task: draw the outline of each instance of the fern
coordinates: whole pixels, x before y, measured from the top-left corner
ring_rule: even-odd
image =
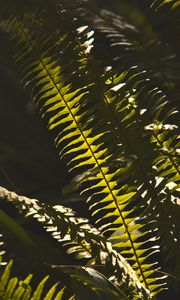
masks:
[[[114,94],[110,91],[108,103],[103,101],[108,98],[102,98],[98,108],[93,104],[93,97],[97,91],[96,85],[90,81],[87,87],[80,82],[80,86],[74,90],[70,83],[66,85],[66,78],[61,70],[51,58],[41,53],[39,57],[39,49],[36,50],[36,41],[32,36],[32,39],[21,21],[17,20],[13,20],[11,26],[20,36],[23,46],[17,55],[16,62],[25,64],[23,68],[24,82],[28,79],[35,82],[36,91],[35,98],[37,105],[41,107],[41,111],[46,114],[55,113],[49,120],[49,128],[51,129],[61,125],[67,125],[57,134],[56,141],[57,146],[63,143],[65,144],[62,150],[66,156],[76,155],[70,159],[71,170],[81,167],[91,165],[93,170],[97,171],[96,175],[88,177],[88,182],[92,182],[91,186],[87,189],[93,194],[90,198],[91,206],[95,208],[95,215],[100,209],[104,214],[102,219],[106,225],[103,225],[97,217],[97,222],[102,231],[122,229],[123,233],[123,237],[127,239],[126,246],[127,250],[122,251],[125,255],[130,256],[130,261],[140,277],[146,288],[156,289],[158,284],[154,285],[151,277],[148,280],[150,264],[142,264],[149,255],[150,249],[141,249],[142,245],[150,240],[148,238],[141,243],[138,241],[138,237],[133,230],[142,228],[142,224],[133,225],[133,212],[130,205],[133,199],[141,196],[137,190],[140,183],[136,182],[136,188],[131,184],[134,179],[130,178],[128,186],[121,183],[121,177],[118,183],[118,175],[130,174],[135,160],[129,151],[129,135],[125,136],[129,130],[127,126],[132,113],[124,119],[125,125],[119,127],[117,132],[117,121],[116,112],[110,108],[111,113],[109,118],[109,108],[107,111],[107,104],[109,107]],[[72,74],[81,78],[83,74],[89,74],[87,66],[89,63],[88,56],[90,41],[81,45],[81,39],[76,35],[74,48],[70,47],[70,51],[78,51],[77,55],[79,67],[74,68],[74,62],[66,62],[66,56],[62,60],[64,70],[67,66],[71,70]],[[109,166],[109,162],[118,160],[120,150],[128,154],[129,164],[124,167],[120,166],[114,170]],[[25,58],[29,55],[29,51],[34,51],[35,58],[37,54],[40,60],[27,65]],[[94,197],[100,197],[101,208],[99,209],[99,204],[94,203]],[[123,115],[127,105],[122,98]],[[112,226],[108,223],[108,219],[112,216],[114,219]],[[117,246],[124,249],[124,243],[119,243]],[[111,90],[119,84],[117,79]],[[117,144],[112,142],[112,137],[114,140],[118,138]],[[102,114],[106,116],[105,123],[102,118]],[[92,101],[92,109],[89,111],[89,106]],[[68,34],[65,37],[68,46]],[[113,151],[117,146],[119,151]],[[88,102],[85,97],[88,93]],[[108,147],[111,142],[113,147]],[[29,73],[29,67],[33,68]],[[121,116],[121,121],[125,118]],[[157,282],[157,277],[153,280]],[[50,47],[49,52],[53,51]],[[86,81],[89,82],[89,76]],[[139,207],[143,205],[140,202]],[[62,44],[64,47],[64,39]],[[46,54],[48,50],[46,46]],[[61,58],[58,61],[60,64]]]
[[[146,291],[139,281],[134,271],[122,256],[112,249],[112,245],[98,231],[98,230],[89,225],[88,220],[76,217],[72,210],[59,205],[57,206],[51,207],[35,199],[30,199],[24,196],[20,196],[1,187],[0,192],[0,198],[15,205],[18,209],[20,213],[27,217],[32,217],[38,220],[48,232],[50,232],[54,238],[61,242],[64,246],[68,246],[68,253],[74,253],[78,259],[85,258],[88,260],[90,265],[99,265],[105,267],[109,277],[114,277],[114,280],[118,281],[122,289],[126,290],[127,286],[129,291],[132,287],[134,293],[148,297],[148,291]]]
[[[155,274],[151,255],[160,250],[156,240],[160,237],[166,239],[165,245],[171,242],[177,247],[178,234],[169,214],[164,208],[165,204],[174,201],[175,194],[168,184],[174,184],[177,190],[179,180],[177,126],[168,122],[176,122],[175,114],[177,98],[172,92],[174,82],[166,76],[159,63],[150,59],[152,50],[156,49],[157,53],[164,53],[164,45],[159,48],[159,40],[154,31],[150,35],[144,37],[136,27],[127,23],[121,18],[107,12],[95,13],[91,6],[83,1],[75,1],[72,5],[62,1],[54,1],[48,8],[55,19],[50,28],[46,23],[46,11],[9,17],[7,30],[11,35],[16,46],[15,62],[20,66],[23,84],[32,86],[33,99],[42,117],[46,120],[49,129],[54,131],[56,145],[60,152],[61,157],[66,157],[71,171],[86,171],[82,187],[82,192],[88,195],[88,205],[99,229],[104,235],[114,233],[110,238],[116,250],[125,256],[131,264],[144,286],[154,294],[161,289],[161,279]],[[122,63],[118,67],[110,57],[108,62],[113,66],[112,70],[104,69],[103,53],[99,44],[93,41],[93,29],[99,33],[112,49],[116,45],[120,55],[116,58],[116,50],[110,52],[115,60]],[[154,14],[166,1],[151,1]],[[170,54],[175,55],[168,47],[166,56],[162,58],[167,62]],[[83,22],[84,12],[88,17],[89,27]],[[82,3],[83,11],[78,12],[78,4]],[[58,20],[68,27],[59,28]],[[165,218],[169,219],[168,226],[164,226]],[[83,251],[79,246],[72,251]],[[119,241],[119,229],[123,241]],[[141,230],[143,234],[138,235],[136,230]],[[151,38],[151,43],[147,43],[147,38]],[[173,95],[172,106],[169,99]]]
[[[48,300],[58,300],[62,299],[62,297],[64,293],[64,288],[63,288],[58,291],[57,292],[57,288],[58,282],[54,285],[47,291],[46,295],[43,295],[43,292],[45,284],[48,278],[48,276],[43,279],[38,285],[34,292],[33,291],[30,285],[30,282],[32,278],[32,274],[29,274],[24,280],[20,280],[16,277],[10,277],[12,265],[12,261],[10,261],[3,272],[0,279],[0,295],[1,299],[8,300],[6,299],[19,300],[41,300],[39,299]]]
[[[69,296],[65,293],[65,287],[61,288],[58,292],[58,287],[59,283],[54,284],[49,290],[45,292],[45,285],[47,282],[49,276],[46,276],[37,286],[33,292],[33,290],[30,285],[32,277],[32,274],[29,274],[24,280],[20,280],[16,277],[11,277],[12,260],[10,261],[3,272],[0,279],[0,293],[1,299],[5,300],[9,299],[16,300],[14,299],[23,300],[58,300],[65,299],[69,300],[78,299],[83,299],[85,291],[87,299],[93,299],[89,298],[91,294],[89,289],[87,287],[88,286],[95,290],[94,296],[97,295],[98,298],[98,292],[103,292],[104,284],[110,284],[109,289],[106,287],[105,297],[110,296],[114,300],[119,299],[119,296],[121,296],[121,299],[128,299],[126,296],[119,292],[119,290],[112,285],[110,283],[105,277],[101,277],[100,273],[96,272],[93,273],[94,277],[95,278],[95,274],[99,275],[99,279],[104,280],[101,287],[96,283],[95,279],[93,280],[90,276],[89,270],[84,270],[83,272],[71,270],[71,276],[73,277],[74,285],[74,289],[77,295]],[[83,285],[86,281],[86,286],[83,290]],[[78,295],[78,298],[75,296]]]
[[[155,211],[157,215],[158,227],[165,244],[173,244],[178,250],[177,241],[178,234],[168,212],[163,208],[168,201],[172,201],[174,196],[172,191],[167,190],[172,184],[177,192],[179,180],[179,160],[178,156],[179,138],[177,122],[178,88],[175,77],[172,77],[171,68],[178,63],[178,54],[175,56],[176,48],[169,49],[169,56],[164,50],[164,40],[151,30],[149,23],[145,29],[138,30],[138,21],[143,16],[137,13],[137,18],[131,18],[131,14],[128,6],[123,1],[122,10],[125,5],[126,16],[133,20],[133,25],[127,23],[120,17],[107,11],[98,12],[94,10],[92,18],[89,13],[89,19],[94,20],[94,28],[103,36],[104,40],[100,37],[97,45],[97,49],[101,48],[104,41],[111,46],[110,51],[112,59],[114,58],[118,49],[118,56],[116,56],[116,68],[122,72],[117,83],[121,86],[119,97],[123,99],[129,109],[133,115],[132,122],[132,126],[139,123],[135,130],[131,130],[128,140],[133,154],[138,158],[138,166],[136,166],[141,179],[145,180],[144,189],[142,185],[141,195],[145,194],[144,204],[151,203],[144,212],[155,210],[151,215],[150,220],[155,219]],[[173,15],[167,10],[171,16],[171,31],[178,27],[178,8]],[[154,64],[151,53],[151,43],[151,39],[156,51],[157,56]],[[114,97],[114,111],[119,109],[119,99]],[[102,65],[102,52],[97,52],[98,60]],[[122,107],[118,118],[122,125]],[[114,66],[113,60],[109,58],[108,63]],[[123,108],[127,119],[128,109]],[[167,217],[169,221],[166,227],[164,221]],[[141,51],[141,56],[136,55],[139,48]],[[157,201],[160,197],[164,205]],[[142,153],[142,149],[147,151],[145,153],[148,157]],[[146,143],[139,137],[145,137]],[[156,15],[162,24],[162,19]],[[122,64],[117,65],[118,60]],[[137,22],[137,27],[133,26]],[[159,55],[164,55],[163,59]],[[127,121],[129,126],[130,120]],[[178,71],[174,74],[178,75]]]
[[[42,280],[38,284],[36,288],[32,288],[30,284],[32,280],[33,275],[29,274],[24,280],[21,280],[17,277],[11,277],[12,269],[12,259],[3,271],[1,271],[0,284],[0,297],[5,300],[10,299],[14,300],[21,299],[38,300],[42,299],[47,300],[55,299],[53,300],[67,299],[71,300],[76,298],[77,295],[79,300],[86,294],[87,298],[92,296],[94,292],[94,296],[99,293],[104,293],[104,296],[108,296],[115,300],[119,298],[120,295],[123,300],[128,298],[106,278],[100,273],[94,270],[90,271],[92,269],[84,269],[79,266],[76,271],[70,268],[60,266],[64,271],[71,278],[72,276],[72,283],[69,282],[68,291],[70,287],[74,292],[74,296],[70,296],[70,290],[67,294],[67,287],[59,288],[60,284],[59,282],[54,284],[53,286],[47,289],[46,284],[49,277],[48,275]],[[35,205],[35,200],[19,196],[6,190],[1,188],[1,196],[9,200],[15,202],[21,211],[27,206],[32,214],[33,204],[37,210],[38,204]],[[96,277],[102,281],[102,288],[96,281]],[[44,210],[42,204],[41,213],[44,216],[43,212]],[[4,251],[1,251],[1,261]],[[106,287],[105,292],[103,291],[105,285]],[[1,263],[1,268],[5,262]],[[93,272],[93,278],[90,277]],[[85,283],[86,287],[83,287]],[[109,285],[109,288],[106,286]],[[42,223],[42,216],[41,221]]]
[[[23,280],[18,279],[18,277],[11,277],[11,273],[13,262],[12,260],[7,264],[4,257],[5,252],[3,248],[4,244],[2,240],[0,244],[1,248],[0,255],[1,266],[0,289],[0,298],[3,300],[16,300],[43,300],[58,300],[62,299],[62,297],[64,293],[65,288],[62,288],[57,291],[57,287],[59,283],[54,284],[47,292],[47,288],[45,294],[44,290],[46,282],[47,281],[49,276],[47,276],[38,284],[37,288],[33,291],[32,287],[30,286],[30,282],[33,276],[34,275],[30,274]],[[5,269],[4,270],[4,265],[6,265]],[[1,190],[1,194],[2,196],[2,192]]]
[[[1,299],[13,299],[11,300],[18,299],[22,299],[41,300],[39,299],[47,300],[51,300],[51,299],[55,300],[66,299],[70,300],[77,299],[75,295],[70,297],[66,295],[64,299],[65,292],[65,288],[60,289],[57,293],[57,289],[58,283],[54,284],[45,294],[44,291],[45,284],[48,278],[48,276],[43,279],[38,285],[34,292],[32,290],[30,283],[32,276],[30,273],[25,280],[19,280],[15,277],[10,278],[10,274],[12,263],[11,261],[7,266],[3,273],[1,277],[0,286],[0,291]],[[109,296],[111,296],[113,300],[118,299],[119,299],[119,292],[118,290],[118,294],[113,291],[109,289]],[[77,272],[76,278],[82,282],[83,282],[83,284],[86,279],[88,282],[87,278],[80,278],[82,277],[80,273],[81,272]],[[93,285],[93,288],[96,288],[96,286],[97,285],[93,284],[93,281],[89,279],[88,285],[89,284]],[[126,299],[128,298],[124,295],[122,299]],[[76,292],[82,296],[84,294],[81,292],[82,293]],[[98,289],[102,292],[100,288]],[[76,288],[75,289],[77,292]],[[123,295],[122,293],[121,296]]]

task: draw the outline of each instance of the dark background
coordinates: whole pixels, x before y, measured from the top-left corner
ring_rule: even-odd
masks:
[[[11,45],[6,36],[0,31],[0,125],[0,186],[6,187],[7,189],[15,191],[19,194],[34,198],[40,199],[44,202],[52,204],[61,204],[69,206],[76,210],[80,216],[88,216],[84,199],[76,193],[65,195],[61,192],[70,182],[75,174],[70,174],[66,165],[66,160],[59,158],[58,153],[54,145],[52,133],[48,132],[43,121],[39,116],[32,104],[29,91],[23,89],[20,83],[20,77],[14,64],[13,57],[13,50]],[[102,8],[111,8],[116,12],[119,8],[118,1],[100,1],[93,1],[98,6]],[[31,222],[26,224],[28,230],[33,234],[41,233],[41,228],[36,224]],[[137,10],[139,6],[146,8],[147,1],[128,1],[133,7],[133,13]],[[18,217],[15,211],[7,208],[13,218],[17,219]],[[56,249],[57,243],[50,241]],[[168,264],[174,264],[174,262],[169,261]],[[173,278],[172,280],[172,286],[175,284]],[[175,300],[175,294],[172,299]],[[45,267],[45,274],[47,272]],[[46,235],[43,237],[46,239]]]

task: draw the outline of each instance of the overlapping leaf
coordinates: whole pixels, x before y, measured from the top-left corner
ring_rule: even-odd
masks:
[[[134,271],[122,256],[112,249],[112,244],[93,227],[89,224],[88,220],[76,217],[75,213],[70,209],[59,205],[57,206],[51,207],[35,199],[30,199],[24,196],[20,196],[1,187],[0,192],[0,198],[14,204],[23,215],[27,217],[32,217],[38,220],[48,232],[50,232],[52,236],[68,248],[67,252],[75,254],[76,258],[80,259],[83,258],[88,260],[90,265],[101,265],[102,272],[104,267],[106,267],[106,273],[109,277],[113,277],[119,282],[121,289],[131,294],[131,288],[134,296],[144,297],[148,299],[150,296],[148,291],[144,289],[143,285],[139,281]]]
[[[150,11],[152,15],[152,24],[148,23],[148,19],[144,21],[146,25],[139,30],[140,22],[142,15],[137,13],[137,17],[130,17],[132,24],[124,21],[122,17],[104,10],[100,11],[93,11],[93,17],[89,13],[89,19],[91,19],[99,35],[96,46],[97,48],[95,54],[99,63],[104,66],[107,60],[109,64],[119,70],[120,74],[113,79],[114,70],[110,71],[113,78],[107,82],[113,90],[113,80],[116,84],[116,95],[111,102],[113,106],[113,111],[116,112],[116,119],[119,127],[124,128],[123,123],[129,128],[129,133],[126,128],[125,133],[129,142],[131,155],[134,155],[137,159],[136,171],[144,181],[140,185],[140,193],[143,197],[143,202],[146,207],[145,214],[149,211],[151,216],[149,220],[158,219],[158,230],[157,235],[163,236],[162,241],[167,244],[172,244],[177,247],[177,233],[176,226],[173,222],[170,214],[163,207],[167,201],[173,202],[174,195],[178,189],[179,179],[179,144],[178,119],[177,115],[178,111],[179,87],[178,83],[179,73],[179,54],[177,51],[178,43],[178,39],[170,42],[173,36],[172,33],[179,28],[178,5],[173,13],[170,8],[176,1],[154,1],[152,7],[153,9],[161,3],[167,4],[167,11],[158,13],[161,7],[159,6],[157,11]],[[167,30],[159,30],[159,27],[165,23],[162,22],[167,22],[170,32],[171,38],[167,34]],[[108,60],[102,48],[105,42],[109,47],[109,56]],[[123,2],[122,9],[125,6],[127,10],[123,10],[124,13],[129,12],[130,5]],[[168,228],[163,224],[166,217],[169,221],[167,224]],[[118,99],[123,99],[123,107]],[[172,71],[175,66],[177,72]],[[112,69],[108,65],[107,70]],[[166,18],[169,13],[170,19]],[[117,92],[118,87],[120,92]],[[158,25],[156,21],[158,18]],[[104,61],[102,58],[104,54]]]
[[[16,56],[16,63],[20,65],[22,70],[24,83],[33,85],[33,91],[34,100],[42,115],[47,121],[49,129],[54,129],[56,136],[56,145],[60,150],[60,154],[68,158],[71,171],[79,169],[88,171],[83,190],[89,197],[89,206],[98,226],[105,234],[120,230],[120,234],[113,235],[115,245],[131,262],[138,275],[147,288],[154,290],[158,289],[158,284],[153,283],[158,279],[151,278],[152,262],[147,260],[149,255],[157,251],[157,244],[151,244],[154,233],[149,233],[142,220],[136,218],[141,214],[149,217],[148,208],[158,208],[154,220],[156,220],[160,210],[160,203],[164,203],[169,194],[165,189],[169,183],[178,181],[177,152],[176,136],[171,129],[167,129],[166,121],[170,116],[168,107],[169,99],[169,85],[167,94],[156,85],[155,80],[162,81],[162,75],[158,70],[153,75],[154,62],[150,65],[147,61],[150,49],[154,49],[154,45],[146,51],[145,61],[136,67],[135,64],[140,61],[141,55],[128,60],[133,52],[135,55],[141,44],[132,43],[130,36],[139,36],[136,28],[125,25],[121,18],[115,31],[109,29],[108,34],[113,38],[120,39],[121,54],[116,61],[122,61],[122,66],[110,72],[103,71],[99,72],[91,52],[92,44],[92,33],[87,26],[80,26],[76,34],[74,22],[71,28],[72,32],[68,32],[63,28],[52,32],[52,37],[48,37],[44,34],[39,42],[32,24],[30,24],[26,15],[24,25],[23,21],[15,18],[10,24],[9,28],[16,41],[18,36]],[[58,12],[60,19],[64,13],[62,7]],[[144,231],[141,235],[136,234],[138,230]],[[105,32],[109,27],[99,28]],[[119,241],[119,235],[124,239]],[[145,45],[141,50],[147,49]],[[120,28],[120,34],[116,35]],[[175,111],[174,106],[171,113]],[[154,226],[156,230],[157,221]],[[122,37],[123,29],[125,33]],[[160,178],[165,178],[160,182]],[[147,63],[148,67],[143,66]]]

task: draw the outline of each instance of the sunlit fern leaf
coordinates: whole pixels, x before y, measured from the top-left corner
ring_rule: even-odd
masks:
[[[155,202],[158,197],[161,188],[162,189],[161,198],[161,202],[165,196],[163,186],[163,184],[166,189],[170,183],[174,184],[178,189],[179,177],[180,173],[179,166],[179,156],[178,158],[179,147],[178,126],[176,125],[163,123],[156,121],[147,125],[148,119],[148,111],[147,107],[143,108],[139,102],[138,88],[134,96],[130,90],[126,91],[128,95],[124,95],[123,86],[121,92],[121,97],[124,97],[124,103],[127,103],[127,110],[132,110],[133,114],[136,118],[132,123],[134,128],[137,118],[139,125],[139,134],[142,138],[144,136],[146,140],[149,144],[148,148],[145,143],[143,149],[146,149],[146,155],[148,154],[150,160],[145,163],[146,167],[142,167],[143,158],[146,160],[146,156],[141,155],[141,162],[139,159],[139,163],[141,170],[139,169],[140,172],[144,171],[144,181],[147,175],[149,179],[146,182],[146,186],[147,190],[151,190],[153,187],[155,197],[154,198],[155,201],[152,201],[153,205],[158,207],[158,203]],[[136,128],[136,132],[130,136],[129,143],[134,144],[136,143],[142,146],[143,144],[143,140],[141,141],[136,133],[138,128]],[[122,74],[121,74],[119,82],[116,78],[116,85],[118,82],[119,86],[124,82]],[[139,152],[138,145],[134,150],[134,154],[137,154],[137,159],[138,157],[138,150]],[[115,106],[115,110],[123,109],[118,103],[118,106]],[[124,120],[126,121],[128,115],[126,115],[126,119],[123,120],[119,118],[119,125]],[[148,191],[146,194],[146,201],[148,201]],[[129,82],[127,77],[126,78],[127,86]],[[137,141],[133,140],[135,136]],[[150,181],[154,179],[154,183]],[[149,176],[151,172],[152,176]],[[161,186],[159,184],[161,180]],[[157,193],[155,192],[157,187]],[[131,124],[128,125],[130,128]],[[163,177],[165,179],[162,181]],[[147,139],[148,136],[149,142]],[[155,186],[153,186],[155,182]]]
[[[71,209],[59,205],[57,206],[51,207],[35,199],[30,199],[23,196],[20,196],[1,187],[0,192],[0,197],[5,200],[15,205],[21,213],[27,217],[33,217],[41,223],[46,230],[52,234],[54,238],[61,242],[64,246],[68,246],[68,253],[74,253],[78,259],[87,259],[89,264],[101,265],[106,268],[106,273],[109,277],[113,277],[120,284],[121,288],[127,292],[132,289],[134,295],[140,295],[148,299],[149,295],[148,291],[144,289],[142,285],[139,281],[134,271],[122,256],[112,249],[112,245],[94,228],[90,225],[86,219],[78,218]],[[64,266],[56,266],[60,268]]]
[[[49,290],[45,292],[45,284],[48,280],[48,276],[43,279],[38,285],[34,291],[34,292],[30,285],[30,282],[32,278],[32,274],[28,275],[26,279],[22,280],[20,280],[16,277],[11,277],[12,261],[10,261],[3,272],[0,279],[0,296],[2,300],[61,300],[64,293],[64,288],[59,290],[57,293],[57,287],[59,283],[54,284]]]
[[[168,191],[168,189],[172,184],[177,190],[180,176],[178,152],[179,147],[178,134],[178,129],[176,125],[164,124],[156,121],[155,124],[146,125],[147,120],[146,113],[141,114],[141,110],[139,107],[138,98],[131,98],[130,106],[134,107],[134,113],[140,116],[138,118],[145,130],[142,130],[142,136],[148,137],[150,132],[150,139],[151,145],[149,148],[149,163],[151,158],[151,166],[148,166],[148,161],[144,163],[145,168],[141,166],[142,171],[144,171],[144,183],[139,190],[140,194],[143,195],[143,201],[146,207],[145,211],[145,215],[148,209],[151,214],[151,220],[156,219],[157,223],[154,225],[158,227],[157,237],[160,234],[163,243],[174,245],[177,249],[178,241],[177,232],[175,228],[176,227],[170,213],[162,207],[166,205],[167,201],[173,202],[174,197],[172,191]],[[166,227],[164,226],[166,218],[170,219]],[[141,159],[141,164],[143,160],[143,153]],[[138,143],[142,146],[142,141]]]
[[[171,7],[175,7],[178,6],[179,2],[178,0],[156,0],[154,1],[150,1],[151,3],[151,7],[158,9],[163,6]]]
[[[133,146],[134,154],[138,153],[138,143],[145,152],[148,158],[143,161],[144,154],[139,151],[140,157],[141,170],[142,178],[147,178],[140,192],[146,202],[152,201],[149,210],[156,209],[158,224],[161,233],[166,239],[166,244],[174,243],[177,238],[173,228],[174,224],[170,221],[168,225],[169,230],[163,224],[162,220],[170,217],[165,210],[162,214],[162,206],[157,199],[165,203],[168,198],[171,202],[173,195],[169,198],[169,193],[164,193],[169,181],[178,186],[180,175],[178,153],[178,133],[177,124],[178,122],[176,105],[178,105],[178,87],[174,81],[178,79],[168,74],[170,80],[163,73],[165,69],[160,70],[161,76],[157,76],[154,64],[152,60],[147,61],[147,56],[152,52],[146,53],[146,32],[141,31],[144,35],[144,41],[138,38],[138,30],[130,25],[126,27],[127,24],[116,14],[112,19],[112,14],[107,11],[100,13],[96,11],[97,15],[95,15],[94,28],[104,34],[104,40],[109,41],[110,51],[110,57],[114,58],[113,51],[113,46],[116,44],[120,54],[116,57],[115,64],[116,70],[125,71],[114,79],[113,78],[107,80],[107,84],[111,86],[116,83],[114,90],[116,95],[113,100],[114,104],[114,110],[119,112],[119,124],[127,120],[127,126],[135,125],[137,120],[142,125],[138,135],[137,130],[130,132],[129,141]],[[154,129],[152,135],[149,140],[153,145],[145,146],[139,137],[144,135],[147,142],[147,128],[157,127],[157,130]],[[172,54],[171,58],[177,58],[171,62],[175,67],[178,63],[178,54],[175,56],[176,48],[171,48]],[[142,48],[141,56],[137,56],[136,47],[139,42],[143,46],[142,42],[144,42],[144,49]],[[171,32],[175,26],[173,21],[176,20],[178,25],[178,11],[176,16],[172,17]],[[95,46],[100,50],[102,38]],[[102,63],[103,50],[98,57]],[[118,99],[123,99],[124,108]],[[131,31],[131,35],[126,31],[127,27]],[[163,55],[163,45],[159,52]],[[118,67],[117,59],[122,60]],[[114,62],[111,60],[110,65],[114,66]],[[134,142],[138,136],[136,147]],[[159,78],[164,76],[164,82]],[[155,214],[155,210],[152,214],[152,220]],[[167,71],[171,70],[168,64]],[[158,181],[164,177],[163,182]],[[157,34],[154,30],[154,38]],[[161,90],[163,84],[165,89]],[[120,91],[119,95],[117,92],[118,88]],[[154,44],[158,44],[158,39]],[[123,110],[125,118],[123,120]],[[158,123],[159,125],[159,135],[158,133]],[[128,51],[129,49],[129,55],[127,60]],[[178,66],[177,68],[177,77],[178,75]],[[149,162],[149,168],[146,166]],[[129,42],[128,45],[124,41]],[[154,54],[158,54],[157,50]],[[136,39],[136,44],[133,43]],[[103,62],[106,63],[106,58]],[[159,87],[156,83],[159,82]],[[126,51],[123,51],[124,47]],[[154,200],[151,200],[152,196]]]
[[[55,300],[59,300],[63,299],[63,295],[64,295],[65,288],[62,288],[57,294],[54,299]],[[70,296],[68,300],[76,299],[73,297],[75,296],[71,296],[71,298]]]
[[[127,92],[134,87],[131,79],[126,82],[131,86],[126,89],[124,97],[117,87],[119,83],[114,80],[113,85],[109,89],[98,92],[99,86],[94,83],[100,74],[90,75],[89,65],[91,58],[86,48],[82,51],[82,39],[77,35],[72,48],[68,49],[67,53],[79,53],[79,59],[76,65],[72,62],[68,63],[62,53],[65,39],[69,45],[68,35],[63,36],[63,43],[58,43],[61,56],[54,64],[50,56],[44,56],[36,46],[36,39],[30,37],[21,21],[13,20],[12,26],[24,40],[24,46],[20,45],[16,61],[22,64],[25,83],[28,77],[35,86],[35,100],[42,113],[48,120],[49,128],[57,128],[59,132],[55,143],[63,147],[63,154],[69,157],[71,169],[84,166],[91,167],[93,171],[98,170],[97,176],[89,176],[87,191],[92,193],[89,199],[91,208],[97,219],[97,223],[103,231],[121,229],[128,243],[119,243],[118,247],[123,248],[127,246],[126,252],[131,249],[130,257],[142,280],[146,282],[142,263],[147,256],[139,257],[138,247],[144,244],[138,242],[133,223],[135,210],[131,208],[135,204],[139,210],[145,204],[143,196],[147,191],[146,203],[151,198],[157,199],[161,191],[156,188],[156,192],[152,192],[155,187],[155,181],[151,180],[151,176],[147,176],[144,184],[144,172],[140,171],[139,162],[144,161],[146,164],[146,156],[141,157],[142,153],[139,148],[148,149],[149,145],[143,137],[143,125],[139,126],[136,111],[129,101]],[[30,59],[34,59],[31,65],[32,71],[27,71],[30,61],[25,59],[32,52]],[[69,77],[64,70],[67,64],[73,76]],[[96,106],[93,99],[95,95],[99,95],[100,100]],[[71,80],[75,77],[79,78],[73,88]],[[145,174],[152,170],[152,157],[149,162],[150,168]],[[133,149],[129,145],[133,135]],[[138,228],[144,230],[143,225],[139,223]],[[99,216],[98,212],[103,213],[103,217]],[[63,68],[59,68],[58,64],[62,64]],[[94,110],[88,110],[90,105]],[[114,218],[112,223],[110,218]]]
[[[58,146],[63,143],[65,144],[65,155],[70,157],[69,162],[72,169],[79,168],[84,166],[99,170],[96,176],[87,178],[90,185],[87,190],[91,192],[90,202],[94,203],[95,197],[100,196],[101,198],[103,216],[101,219],[97,218],[97,223],[103,221],[104,224],[99,225],[104,231],[108,229],[113,230],[121,229],[127,239],[126,245],[127,253],[131,250],[130,260],[134,266],[141,280],[147,288],[157,289],[158,285],[152,285],[153,279],[145,278],[144,271],[146,267],[150,268],[152,265],[142,264],[149,254],[139,258],[139,247],[144,244],[137,241],[138,237],[133,232],[134,211],[130,207],[131,201],[136,199],[140,196],[137,189],[140,184],[138,181],[134,184],[134,179],[130,178],[127,186],[121,183],[121,177],[119,182],[115,179],[120,174],[128,177],[135,172],[132,168],[135,163],[135,159],[129,149],[129,136],[123,133],[123,130],[129,131],[127,122],[133,117],[134,112],[125,117],[124,108],[126,111],[128,103],[122,99],[122,106],[118,113],[123,112],[120,116],[120,121],[126,122],[124,128],[120,134],[117,128],[117,121],[112,110],[109,114],[111,100],[107,102],[104,96],[96,106],[94,100],[98,87],[94,83],[95,78],[91,76],[89,80],[88,58],[89,53],[86,49],[82,50],[81,40],[78,34],[74,42],[74,46],[69,48],[69,55],[61,56],[57,62],[48,57],[44,57],[36,46],[36,41],[34,37],[31,37],[28,31],[21,21],[13,19],[8,28],[16,31],[15,39],[17,34],[23,42],[18,45],[16,57],[16,62],[20,63],[24,76],[24,80],[30,76],[30,81],[34,83],[35,95],[35,101],[41,108],[46,117],[53,111],[53,116],[48,119],[49,128],[53,128],[60,127],[63,123],[63,128],[60,128],[56,140]],[[128,152],[129,165],[123,167],[118,165],[114,171],[108,164],[112,161],[117,159],[120,151],[124,153],[126,162]],[[70,66],[71,73],[78,78],[78,94],[71,81],[67,83],[69,78],[63,70],[67,64]],[[73,54],[79,53],[80,58],[76,64],[65,60]],[[28,65],[35,66],[30,73],[26,73]],[[115,218],[111,227],[108,221],[110,217]],[[72,144],[72,140],[78,138],[78,144]],[[120,249],[124,247],[123,242],[117,245]],[[63,38],[67,39],[67,44],[69,44],[69,38],[68,34]],[[94,205],[96,215],[98,202],[92,205]],[[64,45],[64,39],[63,44],[59,43],[59,51]],[[109,99],[113,98],[114,94],[110,92]],[[118,144],[118,153],[113,153]],[[58,64],[63,63],[63,68],[58,67]],[[133,193],[129,194],[131,188],[133,184]],[[89,105],[92,105],[93,111],[89,110]],[[72,146],[69,154],[68,146]],[[144,227],[139,223],[139,228]],[[102,119],[104,115],[107,119]],[[157,277],[153,280],[157,282]],[[71,155],[73,148],[73,157]],[[98,182],[94,185],[94,181]]]

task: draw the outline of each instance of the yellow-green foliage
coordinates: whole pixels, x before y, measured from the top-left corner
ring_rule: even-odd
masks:
[[[71,171],[85,172],[81,184],[81,192],[86,195],[90,211],[95,220],[98,230],[105,235],[110,235],[109,239],[116,251],[123,255],[131,265],[139,279],[146,289],[151,291],[153,295],[160,291],[163,284],[163,279],[157,275],[156,271],[158,267],[153,254],[159,251],[158,239],[163,236],[163,244],[173,243],[176,249],[177,233],[171,221],[164,227],[164,218],[169,217],[164,206],[167,202],[172,206],[175,198],[174,191],[178,186],[179,177],[178,160],[177,126],[171,118],[176,112],[175,105],[169,110],[167,105],[172,95],[173,83],[165,77],[165,84],[161,86],[163,79],[157,60],[163,52],[159,47],[159,36],[153,31],[145,31],[144,40],[139,29],[122,22],[120,17],[112,21],[112,15],[104,12],[100,14],[92,12],[90,8],[80,1],[71,5],[63,1],[55,1],[42,12],[32,11],[17,15],[13,14],[5,21],[4,26],[10,35],[15,46],[15,61],[21,72],[22,83],[31,88],[34,103],[41,116],[45,119],[48,129],[53,130],[55,137],[55,143],[61,157],[66,157]],[[100,44],[96,43],[93,30],[108,40],[111,47],[119,43],[119,57],[113,57],[111,67],[102,66],[103,52]],[[84,23],[82,15],[75,9],[81,4],[86,14],[90,13],[89,20],[94,16],[94,21],[88,26]],[[155,15],[161,7],[158,1],[153,1],[151,8]],[[151,52],[157,50],[157,57],[151,58]],[[98,50],[100,54],[93,53],[93,47]],[[146,41],[151,36],[151,47]],[[123,36],[122,40],[116,42],[116,39]],[[177,8],[177,5],[173,1],[173,8]],[[47,25],[47,12],[49,16]],[[171,188],[172,183],[175,188]]]

